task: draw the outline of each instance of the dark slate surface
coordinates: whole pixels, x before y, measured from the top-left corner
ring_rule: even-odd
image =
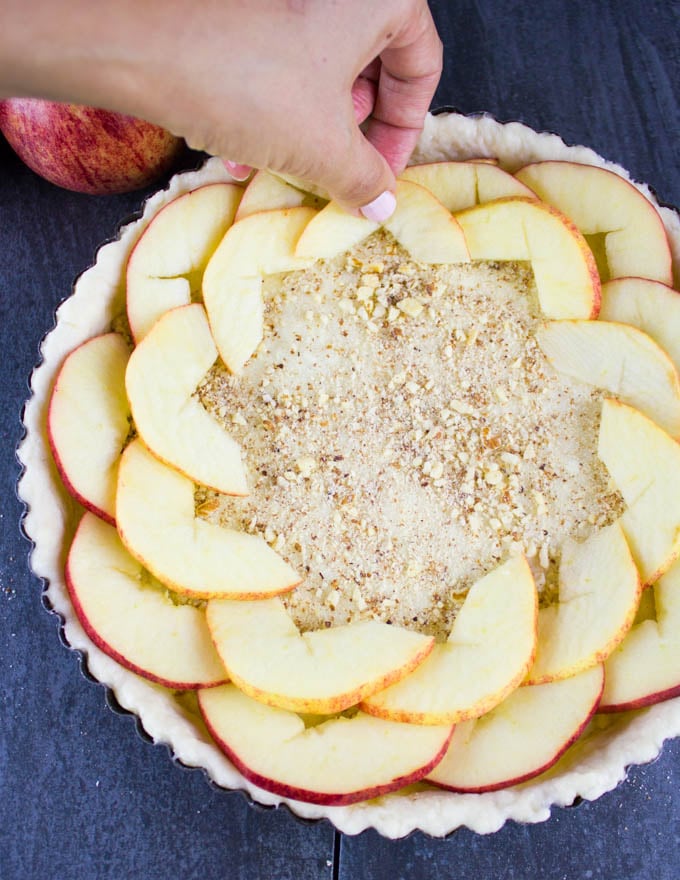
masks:
[[[495,835],[481,838],[463,829],[442,842],[417,834],[395,843],[370,832],[343,839],[326,824],[305,825],[284,812],[254,809],[238,794],[215,791],[200,773],[174,766],[166,750],[142,740],[131,717],[108,710],[105,690],[82,676],[78,660],[58,639],[58,621],[41,607],[40,585],[27,569],[27,545],[18,532],[21,508],[14,491],[18,470],[13,451],[21,435],[20,414],[41,337],[52,324],[54,306],[68,294],[73,278],[91,262],[98,244],[114,234],[119,222],[139,207],[145,193],[99,199],[66,193],[34,177],[2,143],[0,147],[0,483],[0,880],[109,880],[136,876],[149,880],[180,877],[316,880],[320,878],[489,878],[493,880],[675,880],[680,874],[680,741],[669,743],[656,763],[632,770],[627,782],[595,803],[555,811],[549,822],[536,826],[508,825]],[[570,143],[586,143],[652,185],[664,202],[680,204],[680,8],[677,2],[515,2],[511,0],[443,0],[432,4],[446,47],[446,73],[435,102],[469,113],[488,112],[502,120],[519,119],[539,129],[557,131]]]

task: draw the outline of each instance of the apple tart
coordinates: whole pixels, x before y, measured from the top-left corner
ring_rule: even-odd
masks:
[[[370,827],[395,838],[417,828],[439,836],[461,825],[488,833],[508,820],[541,822],[555,805],[599,796],[624,778],[626,765],[654,758],[664,737],[680,734],[680,636],[680,380],[680,307],[671,272],[680,243],[678,217],[594,153],[520,126],[449,115],[429,119],[413,164],[398,183],[396,212],[383,227],[348,214],[301,184],[259,171],[245,188],[231,181],[218,160],[175,178],[99,256],[60,308],[33,377],[21,455],[27,532],[35,544],[32,559],[73,648],[86,652],[89,669],[183,764],[204,767],[219,786],[245,789],[261,803],[287,802],[300,817],[326,817],[348,834]]]

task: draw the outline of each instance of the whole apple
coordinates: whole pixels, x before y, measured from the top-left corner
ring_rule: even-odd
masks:
[[[94,194],[108,194],[128,192],[146,186],[170,169],[184,147],[184,142],[162,128],[139,119],[92,107],[27,98],[11,98],[0,102],[0,130],[21,159],[34,171],[56,185],[79,192]]]

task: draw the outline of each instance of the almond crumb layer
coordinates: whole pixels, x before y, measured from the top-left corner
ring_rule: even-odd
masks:
[[[602,393],[558,377],[533,339],[540,316],[532,270],[523,263],[483,263],[438,266],[416,263],[386,233],[376,233],[343,257],[265,282],[265,338],[238,379],[216,365],[198,390],[203,403],[242,446],[252,494],[235,499],[199,489],[198,513],[223,525],[261,534],[305,579],[284,601],[303,631],[370,617],[445,638],[470,585],[511,554],[526,553],[544,602],[553,596],[559,549],[567,536],[582,539],[620,514],[623,506],[596,454]]]

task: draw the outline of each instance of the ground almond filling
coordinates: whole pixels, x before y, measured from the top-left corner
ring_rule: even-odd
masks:
[[[199,388],[200,399],[242,446],[252,494],[235,499],[202,489],[197,490],[197,513],[214,522],[260,534],[301,574],[303,583],[284,599],[298,626],[305,631],[370,617],[445,638],[471,584],[514,553],[527,554],[544,605],[555,597],[560,548],[567,537],[581,539],[619,516],[624,506],[596,452],[602,393],[558,376],[542,354],[532,334],[541,320],[531,266],[523,263],[479,263],[439,266],[417,263],[385,232],[378,232],[341,257],[265,282],[265,338],[238,378],[216,365]]]

